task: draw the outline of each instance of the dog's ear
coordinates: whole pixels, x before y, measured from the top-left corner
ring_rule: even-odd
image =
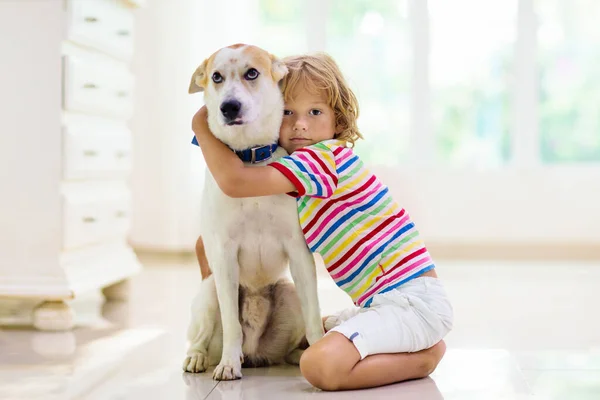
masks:
[[[204,91],[205,87],[206,89],[207,81],[206,70],[208,62],[208,59],[205,59],[201,65],[197,68],[192,76],[188,92],[191,94]]]
[[[284,62],[283,62],[274,56],[275,55],[270,54],[271,62],[272,62],[271,69],[272,79],[276,82],[280,82],[285,76],[288,72],[288,69]]]

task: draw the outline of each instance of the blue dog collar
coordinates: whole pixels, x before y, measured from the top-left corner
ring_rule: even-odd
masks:
[[[262,162],[270,159],[278,147],[278,143],[273,143],[275,144],[254,147],[247,149],[239,151],[234,151],[243,162],[256,163]]]
[[[278,143],[274,143],[274,144],[262,146],[258,146],[243,150],[233,150],[238,157],[244,162],[253,163],[257,163],[265,161],[270,159],[278,147]],[[193,145],[199,146],[196,138],[194,135],[192,142]]]

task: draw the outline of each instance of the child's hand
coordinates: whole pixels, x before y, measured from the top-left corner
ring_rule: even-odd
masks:
[[[194,116],[192,120],[192,129],[194,133],[200,135],[205,134],[210,132],[208,124],[208,112],[205,104]]]

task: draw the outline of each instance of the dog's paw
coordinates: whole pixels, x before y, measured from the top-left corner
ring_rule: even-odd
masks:
[[[241,363],[238,358],[234,361],[229,359],[230,362],[223,360],[221,362],[215,369],[213,375],[213,380],[224,381],[239,379],[242,377],[241,367]]]
[[[183,370],[187,372],[196,373],[200,373],[206,371],[208,364],[208,359],[207,355],[199,352],[195,352],[188,355],[185,359],[183,363]]]

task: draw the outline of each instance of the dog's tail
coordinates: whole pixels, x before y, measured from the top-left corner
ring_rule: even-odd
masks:
[[[259,347],[260,339],[264,332],[268,324],[272,306],[271,298],[261,293],[249,293],[240,287],[240,320],[244,336],[243,349],[245,354],[253,354],[257,353]]]

